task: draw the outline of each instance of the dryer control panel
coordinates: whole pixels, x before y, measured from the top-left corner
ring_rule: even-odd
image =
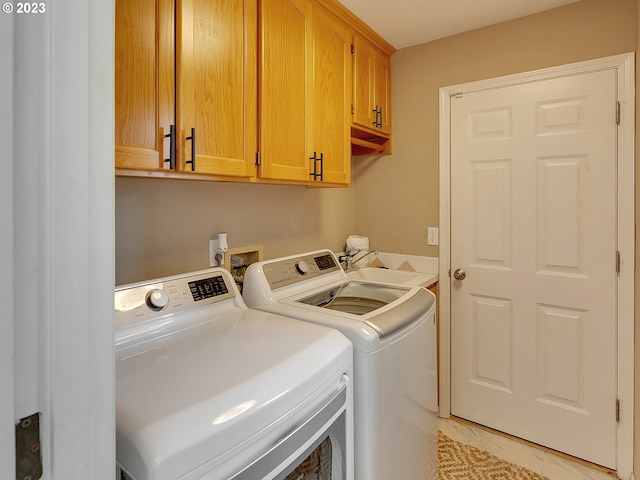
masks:
[[[192,308],[225,300],[236,296],[235,284],[228,272],[222,269],[211,269],[185,275],[121,286],[116,288],[114,298],[116,329]]]
[[[334,254],[330,251],[326,250],[278,260],[271,262],[263,262],[262,268],[265,276],[272,290],[329,274],[342,270]]]

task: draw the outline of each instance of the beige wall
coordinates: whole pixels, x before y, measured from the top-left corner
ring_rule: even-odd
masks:
[[[370,237],[372,248],[409,254],[437,256],[437,247],[427,246],[427,226],[438,226],[438,110],[438,91],[440,87],[627,52],[635,50],[636,0],[583,0],[577,3],[538,14],[398,51],[392,59],[393,131],[393,155],[377,158],[355,158],[353,162],[355,199],[355,228],[358,233]]]
[[[321,248],[330,248],[337,251],[343,250],[346,237],[353,233],[353,189],[310,189],[303,187],[128,178],[116,178],[116,283],[121,284],[209,267],[208,240],[216,237],[217,233],[227,231],[230,247],[258,244],[263,244],[265,258],[271,258]]]

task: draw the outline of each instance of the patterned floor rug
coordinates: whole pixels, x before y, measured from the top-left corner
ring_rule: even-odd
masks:
[[[439,480],[496,480],[500,479],[517,480],[549,480],[548,478],[494,456],[485,451],[457,442],[438,431],[438,446]]]

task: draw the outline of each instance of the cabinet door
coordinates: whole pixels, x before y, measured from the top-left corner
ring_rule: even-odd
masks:
[[[255,0],[183,0],[179,5],[177,62],[178,68],[178,101],[177,105],[180,160],[180,170],[200,173],[240,177],[247,177],[253,175],[255,154],[257,146],[256,80],[257,76],[256,58],[257,52],[257,8]],[[195,168],[191,162],[193,144],[195,147]],[[195,129],[195,140],[186,139],[191,135],[191,128]]]
[[[170,133],[170,126],[175,123],[174,16],[174,0],[142,0],[138,1],[116,0],[115,41],[115,162],[117,168],[126,168],[150,170],[168,169],[170,164],[163,159],[169,158],[170,140],[163,136]]]
[[[259,175],[261,178],[309,182],[310,178],[309,139],[310,131],[309,124],[312,99],[311,95],[312,49],[311,3],[307,0],[261,0],[260,23],[261,54],[260,63],[260,142],[261,162]]]
[[[323,182],[346,184],[350,184],[350,166],[351,162],[350,135],[351,117],[350,113],[351,71],[351,35],[349,29],[338,19],[319,8],[315,8],[313,14],[313,102],[312,129],[313,135],[312,146],[313,152],[322,152],[323,161]]]
[[[379,51],[364,39],[356,35],[354,39],[354,52],[353,67],[354,71],[353,102],[353,123],[365,128],[387,134],[391,134],[391,106],[390,83],[390,57]]]
[[[391,134],[391,93],[390,89],[391,77],[390,57],[377,53],[375,63],[374,86],[374,92],[375,104],[379,110],[379,122],[378,127],[384,134]]]
[[[353,39],[354,48],[353,59],[353,122],[367,128],[375,128],[375,98],[374,85],[375,65],[376,59],[375,50],[363,39],[356,35]]]

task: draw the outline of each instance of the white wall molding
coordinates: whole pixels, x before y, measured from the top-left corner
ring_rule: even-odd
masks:
[[[15,416],[14,393],[14,370],[13,321],[14,317],[13,304],[13,222],[13,118],[13,69],[5,66],[13,64],[13,18],[3,14],[0,18],[0,46],[2,44],[5,67],[0,70],[0,110],[3,114],[0,121],[0,140],[5,158],[2,175],[0,175],[0,223],[3,227],[0,237],[0,304],[2,308],[0,315],[0,387],[0,478],[15,478],[15,455],[14,426]]]
[[[46,12],[18,17],[3,13],[3,18],[14,18],[14,63],[10,72],[15,80],[14,90],[13,177],[15,231],[13,291],[16,378],[14,387],[16,419],[41,411],[41,446],[44,479],[113,480],[115,473],[115,422],[113,332],[114,244],[114,95],[114,0],[70,1],[45,4]]]

